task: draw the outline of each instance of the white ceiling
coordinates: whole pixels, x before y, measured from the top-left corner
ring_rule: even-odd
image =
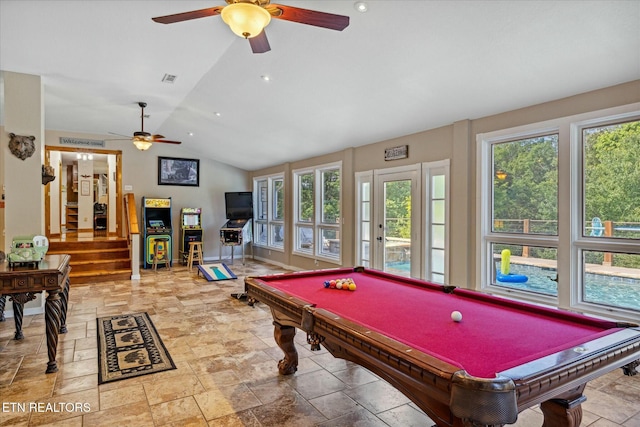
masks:
[[[183,141],[182,147],[189,153],[252,170],[393,138],[449,124],[459,120],[482,117],[633,80],[640,79],[640,1],[431,1],[369,0],[367,13],[356,12],[353,1],[280,1],[276,3],[350,16],[350,26],[341,32],[274,19],[266,30],[272,51],[253,55],[248,42],[234,35],[218,16],[165,25],[152,22],[153,17],[223,5],[223,0],[146,1],[0,0],[0,70],[42,75],[45,92],[45,128],[105,135],[111,132],[128,135],[140,129],[139,101],[147,101],[145,130]],[[160,82],[165,73],[178,75],[173,85]],[[123,141],[109,141],[107,149],[121,149]],[[263,74],[271,77],[270,83],[260,79]]]

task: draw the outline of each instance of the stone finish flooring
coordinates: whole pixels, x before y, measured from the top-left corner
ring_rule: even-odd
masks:
[[[237,280],[210,282],[179,264],[171,270],[141,270],[142,280],[72,286],[67,321],[69,332],[60,336],[58,351],[59,373],[44,374],[47,359],[43,315],[24,316],[24,341],[13,341],[13,318],[0,324],[0,425],[7,426],[223,426],[274,427],[339,426],[432,426],[431,420],[402,394],[367,370],[352,363],[333,358],[326,350],[311,352],[300,330],[295,337],[301,361],[297,373],[287,377],[278,375],[276,363],[282,355],[273,338],[272,318],[268,307],[261,304],[251,307],[243,301],[231,297],[232,293],[242,292],[244,276],[268,274],[283,271],[271,265],[250,261],[244,266],[237,262],[229,267],[239,276]],[[177,366],[174,370],[97,386],[96,317],[142,311],[148,312]],[[640,427],[640,376],[626,377],[618,370],[588,384],[582,425],[596,427]],[[515,426],[542,426],[542,416],[538,408],[522,411]],[[44,404],[30,411],[28,404],[37,402]],[[28,405],[23,412],[18,404]]]

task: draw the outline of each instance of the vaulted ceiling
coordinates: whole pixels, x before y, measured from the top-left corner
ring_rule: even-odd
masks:
[[[640,1],[435,1],[369,0],[367,13],[356,12],[353,1],[275,1],[281,4],[349,16],[351,24],[341,32],[275,19],[265,28],[272,51],[254,55],[247,41],[233,34],[218,15],[169,25],[155,23],[150,18],[226,4],[221,0],[148,1],[0,0],[0,70],[41,75],[45,92],[45,128],[50,129],[107,135],[111,132],[124,135],[140,130],[139,100],[147,102],[145,130],[182,141],[179,150],[251,170],[393,138],[449,124],[459,120],[482,117],[625,82],[640,79]],[[108,141],[107,148],[119,149],[129,141]],[[176,76],[174,83],[162,82],[165,74]]]

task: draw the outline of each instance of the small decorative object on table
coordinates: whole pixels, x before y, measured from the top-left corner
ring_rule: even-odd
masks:
[[[32,264],[37,266],[48,250],[48,239],[44,236],[17,236],[13,238],[10,252],[8,255],[9,266],[12,267],[16,265]]]

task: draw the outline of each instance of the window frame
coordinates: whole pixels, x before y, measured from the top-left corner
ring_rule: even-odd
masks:
[[[478,255],[475,274],[478,290],[499,295],[591,314],[628,320],[637,319],[639,311],[583,301],[583,272],[582,255],[584,251],[598,251],[640,254],[640,239],[608,239],[600,237],[583,236],[584,179],[581,129],[640,120],[640,102],[628,105],[545,121],[476,135],[477,150],[476,177],[477,206],[476,250]],[[526,138],[550,133],[558,131],[558,236],[494,233],[491,226],[493,203],[492,197],[493,161],[491,157],[491,144]],[[548,296],[492,285],[492,243],[498,243],[557,248],[558,296]]]
[[[583,254],[590,251],[616,253],[624,253],[640,255],[640,239],[596,237],[584,235],[585,179],[583,129],[595,127],[602,127],[634,121],[640,121],[640,106],[637,110],[624,113],[608,114],[577,120],[570,125],[571,141],[571,159],[576,171],[575,186],[571,199],[572,218],[580,218],[571,224],[572,244],[570,255],[572,269],[571,274],[575,281],[575,289],[571,289],[570,300],[571,306],[577,309],[604,315],[613,313],[618,314],[635,313],[636,322],[640,312],[586,301],[584,297],[584,287]]]
[[[338,161],[307,168],[293,170],[292,174],[294,186],[294,203],[293,240],[292,253],[299,256],[307,257],[341,265],[342,261],[342,226],[344,221],[343,212],[343,185],[344,181],[342,165],[342,161]],[[337,169],[339,180],[339,214],[336,223],[323,222],[324,207],[323,173]],[[313,199],[314,205],[312,218],[308,221],[301,221],[300,216],[301,208],[300,177],[311,173],[313,177]],[[338,235],[339,249],[335,255],[331,255],[324,249],[323,234],[324,230],[334,230]],[[300,237],[300,230],[304,229],[311,228],[313,232],[313,243],[309,248],[303,247]]]
[[[504,130],[485,135],[478,135],[481,153],[478,157],[481,162],[478,169],[481,173],[478,182],[481,187],[478,192],[481,196],[481,216],[479,230],[481,234],[479,241],[482,242],[480,250],[481,258],[481,290],[498,294],[550,305],[557,305],[558,300],[556,296],[533,293],[513,288],[500,286],[493,283],[493,270],[494,264],[492,248],[493,244],[515,245],[558,248],[559,235],[543,235],[501,232],[494,231],[493,222],[493,177],[495,173],[492,152],[493,145],[500,144],[554,134],[558,134],[559,145],[562,138],[560,127],[557,123],[551,122],[536,126],[526,126],[521,128]],[[558,159],[558,170],[560,170],[560,159]],[[558,188],[558,199],[560,192],[560,188]],[[560,146],[558,155],[560,158]]]
[[[421,268],[422,272],[421,276],[424,280],[444,283],[448,283],[449,278],[450,258],[450,198],[450,159],[445,159],[440,161],[426,162],[421,164],[423,185],[422,194],[423,228],[422,226],[423,258],[421,261]],[[433,184],[432,179],[436,176],[444,176],[444,197],[440,199],[433,197]],[[440,248],[433,245],[433,225],[438,225],[444,227],[444,247]],[[444,223],[436,223],[434,220],[433,200],[442,200],[444,204]],[[443,251],[443,272],[434,271],[433,260],[433,251]],[[435,280],[434,274],[443,275],[443,281]]]
[[[284,173],[278,173],[276,174],[254,177],[253,182],[254,212],[260,212],[260,204],[263,203],[260,192],[260,183],[266,183],[266,206],[265,208],[266,218],[254,218],[254,226],[256,229],[253,240],[253,244],[258,247],[284,252],[284,245],[285,237],[284,235],[281,244],[275,243],[273,237],[273,228],[279,225],[284,232],[286,232],[285,223],[287,210],[283,209],[283,218],[275,218],[277,198],[274,195],[274,183],[277,181],[282,181],[283,188],[282,199],[283,206],[286,206],[286,193],[284,190],[285,183]],[[260,233],[256,231],[260,225],[266,226],[267,239],[266,243],[260,242]]]

